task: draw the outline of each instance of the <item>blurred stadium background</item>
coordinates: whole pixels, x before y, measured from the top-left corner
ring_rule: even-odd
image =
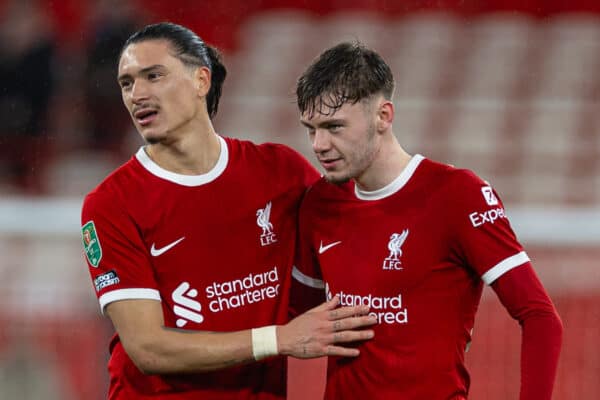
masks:
[[[600,399],[600,130],[600,2],[593,0],[428,0],[302,0],[158,1],[0,0],[0,399],[105,399],[107,344],[112,328],[99,312],[81,252],[79,213],[82,197],[110,171],[128,159],[141,143],[122,105],[115,80],[116,55],[125,37],[142,24],[164,20],[185,24],[223,51],[229,73],[215,126],[222,135],[288,143],[314,161],[304,130],[299,124],[292,93],[296,76],[322,49],[338,41],[359,39],[379,50],[390,63],[397,79],[395,132],[408,151],[471,169],[491,182],[500,191],[518,236],[525,244],[539,274],[555,302],[566,328],[554,399]],[[519,327],[500,306],[492,291],[486,288],[476,323],[473,344],[467,358],[472,375],[471,399],[517,399],[519,375]],[[322,390],[322,360],[291,364],[298,375],[291,380],[290,399],[317,399]]]

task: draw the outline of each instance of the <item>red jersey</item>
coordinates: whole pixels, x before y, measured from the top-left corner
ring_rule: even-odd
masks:
[[[216,331],[234,331],[287,322],[289,288],[296,240],[298,208],[306,187],[318,178],[318,172],[296,152],[282,145],[271,144],[257,145],[244,141],[220,137],[221,151],[217,164],[207,174],[193,176],[176,174],[163,169],[153,162],[141,148],[134,157],[108,177],[85,198],[82,214],[83,242],[92,279],[102,309],[111,302],[124,299],[153,299],[161,302],[166,326],[189,330]],[[284,357],[278,357],[252,364],[209,373],[181,375],[144,375],[137,369],[116,337],[112,341],[109,371],[111,376],[110,399],[133,399],[155,397],[174,399],[277,399],[285,397],[286,370]]]
[[[397,179],[382,189],[372,192],[361,191],[351,182],[341,185],[331,184],[322,179],[308,191],[300,211],[300,258],[293,275],[298,281],[314,287],[323,286],[328,298],[339,294],[342,305],[368,304],[378,320],[374,339],[360,344],[361,355],[356,358],[329,358],[326,399],[467,399],[469,376],[464,364],[464,353],[470,342],[472,329],[484,282],[489,285],[506,272],[529,261],[511,228],[502,204],[491,187],[472,173],[428,160],[416,154]]]

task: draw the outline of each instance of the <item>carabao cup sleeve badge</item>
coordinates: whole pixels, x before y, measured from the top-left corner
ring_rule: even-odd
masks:
[[[94,223],[93,221],[89,221],[84,225],[82,227],[82,241],[85,253],[90,265],[97,268],[102,257],[102,251]]]

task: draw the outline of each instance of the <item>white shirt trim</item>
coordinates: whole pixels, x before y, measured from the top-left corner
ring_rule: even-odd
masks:
[[[294,278],[299,282],[305,285],[318,289],[324,289],[325,285],[323,280],[313,278],[308,276],[304,274],[295,266],[293,266],[292,273],[292,277]]]
[[[355,186],[355,193],[356,197],[362,200],[369,200],[367,201],[379,200],[392,195],[398,191],[407,183],[414,173],[419,164],[425,157],[419,154],[415,154],[411,159],[407,165],[402,171],[399,176],[390,183],[384,187],[373,191],[364,191]]]
[[[155,289],[139,288],[131,288],[129,289],[120,289],[111,291],[104,294],[100,296],[99,301],[102,314],[104,314],[104,310],[107,305],[112,302],[120,300],[133,299],[148,299],[161,301],[161,299],[159,291]]]
[[[487,285],[491,285],[494,281],[504,274],[510,270],[523,264],[530,261],[530,259],[526,253],[523,251],[512,256],[507,258],[500,262],[483,274],[481,278]]]
[[[227,143],[221,136],[217,136],[220,143],[220,153],[217,162],[213,168],[205,174],[197,175],[185,175],[172,172],[161,167],[152,160],[150,158],[142,146],[137,152],[135,156],[145,169],[154,175],[161,178],[181,185],[190,187],[203,185],[213,181],[221,175],[227,166],[229,157]]]

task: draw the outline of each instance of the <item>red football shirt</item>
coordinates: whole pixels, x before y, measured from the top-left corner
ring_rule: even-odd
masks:
[[[192,330],[215,331],[233,331],[287,322],[290,279],[296,241],[298,207],[305,188],[319,178],[317,171],[296,152],[284,146],[273,144],[256,145],[246,141],[219,137],[221,144],[220,158],[212,170],[203,175],[191,176],[176,174],[163,169],[153,162],[142,149],[129,161],[114,172],[85,198],[82,214],[83,242],[92,279],[102,309],[111,302],[123,299],[153,299],[161,302],[166,326]],[[136,399],[151,395],[176,399],[206,398],[217,399],[276,399],[285,397],[286,370],[283,357],[216,372],[190,375],[146,376],[133,365],[116,336],[111,345],[109,368],[111,378],[110,399]]]
[[[428,160],[417,154],[400,175],[386,187],[373,192],[361,192],[352,182],[342,185],[331,184],[322,179],[308,191],[300,211],[300,259],[292,274],[298,281],[313,287],[324,287],[328,298],[338,294],[342,305],[368,304],[378,319],[374,339],[360,344],[361,354],[357,359],[330,358],[326,391],[327,399],[465,399],[469,388],[469,376],[464,364],[464,353],[470,342],[474,319],[484,283],[490,284],[511,269],[528,263],[529,259],[514,235],[501,202],[492,188],[472,173]]]

